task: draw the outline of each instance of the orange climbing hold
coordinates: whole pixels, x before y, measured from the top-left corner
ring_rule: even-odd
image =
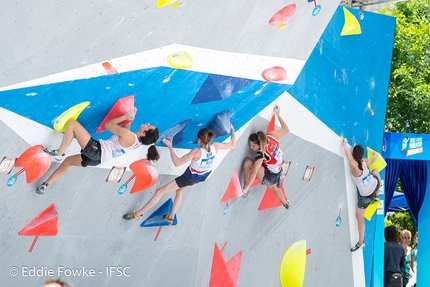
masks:
[[[226,263],[217,244],[215,242],[214,250],[214,254],[212,264],[211,274],[210,281],[210,287],[221,287],[219,286],[228,287],[235,287],[237,283],[239,273],[242,254],[242,250],[238,253],[231,259]]]
[[[104,67],[108,74],[116,74],[118,73],[116,69],[108,62],[103,62],[102,65]]]
[[[158,179],[159,174],[157,169],[153,166],[149,160],[145,159],[141,159],[132,163],[129,168],[135,173],[136,179],[130,193],[138,192],[149,188],[155,184]]]
[[[104,126],[106,122],[112,119],[119,117],[123,115],[127,112],[129,111],[133,111],[135,107],[134,104],[134,95],[129,95],[131,96],[124,97],[117,100],[117,101],[96,130],[96,134],[102,132],[106,130]],[[126,120],[122,122],[117,125],[123,125],[132,121],[130,120]]]
[[[232,176],[229,184],[220,202],[224,202],[234,198],[240,197],[242,194],[242,190],[237,170],[235,169]]]
[[[277,207],[282,206],[282,202],[274,195],[273,191],[269,188],[267,188],[259,207],[258,210],[261,210],[273,208]],[[281,190],[283,194],[284,197],[286,197],[286,195],[284,187],[282,187]]]
[[[25,170],[26,174],[26,180],[28,184],[37,180],[43,176],[49,168],[51,164],[51,158],[48,154],[43,151],[44,147],[41,145],[36,145],[28,149],[20,156],[16,162],[15,167],[21,167]]]
[[[35,218],[18,232],[19,235],[24,236],[56,236],[58,232],[58,215],[56,209],[55,204],[51,204],[50,206],[43,211]]]

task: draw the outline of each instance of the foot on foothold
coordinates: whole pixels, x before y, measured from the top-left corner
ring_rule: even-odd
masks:
[[[287,203],[285,204],[282,205],[287,209],[289,209],[289,201],[290,200],[286,199]]]
[[[376,203],[380,201],[380,200],[379,196],[376,196],[372,198],[371,203]]]
[[[132,213],[125,214],[123,215],[123,219],[126,220],[130,220],[134,219],[135,220],[139,220],[141,216],[140,216],[135,212],[130,212]]]
[[[351,252],[358,251],[356,250],[363,249],[365,247],[365,243],[363,242],[361,245],[358,241],[355,246],[351,248]]]
[[[36,189],[36,193],[41,195],[44,194],[49,184],[45,182],[44,182]]]
[[[165,214],[163,215],[163,219],[167,221],[169,225],[172,225],[173,223],[173,219],[171,219],[170,220],[169,215]]]
[[[58,150],[54,150],[47,148],[46,149],[45,147],[44,152],[52,156],[58,161],[60,161],[64,159],[65,155],[66,154],[60,155],[59,154]]]

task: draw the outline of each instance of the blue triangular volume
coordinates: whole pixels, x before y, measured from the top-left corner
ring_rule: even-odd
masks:
[[[160,143],[163,138],[170,139],[172,139],[172,145],[174,146],[179,143],[183,140],[183,131],[186,127],[191,121],[191,119],[188,119],[178,124],[171,128],[167,131],[160,137],[159,141]]]
[[[140,227],[162,226],[167,226],[169,225],[167,221],[162,218],[166,214],[170,214],[171,211],[173,206],[173,201],[170,197],[168,200],[155,211],[146,219],[141,223]],[[175,214],[174,220],[172,225],[177,225],[177,218]]]
[[[247,79],[224,76],[212,74],[210,74],[205,81],[192,101],[191,104],[197,104],[202,103],[222,100],[230,96],[240,90],[247,85],[254,81],[253,80]]]
[[[215,114],[208,123],[206,127],[207,128],[212,131],[216,133],[216,137],[226,136],[225,135],[229,134],[231,129],[230,126],[230,111],[228,110],[224,110],[226,111],[222,111]]]

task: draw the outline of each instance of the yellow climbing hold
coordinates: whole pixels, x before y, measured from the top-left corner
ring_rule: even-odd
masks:
[[[182,6],[182,3],[177,2],[172,5],[172,9],[178,8],[181,4]]]
[[[306,264],[306,240],[304,239],[295,243],[288,249],[283,258],[280,271],[280,275],[281,285],[284,287],[302,287],[304,279]]]
[[[162,8],[171,4],[177,1],[175,0],[158,0],[156,3],[156,7],[158,8]]]
[[[55,120],[54,125],[54,129],[59,132],[65,132],[66,129],[69,122],[73,120],[76,120],[80,114],[90,103],[91,102],[87,101],[76,105],[70,108],[64,112]]]
[[[370,172],[375,169],[376,169],[380,172],[385,168],[387,164],[381,154],[377,153],[371,149],[372,148],[367,147],[367,158],[370,159],[374,156],[375,152],[377,155],[376,159],[371,165],[370,163],[369,168]]]
[[[173,68],[180,69],[188,69],[192,67],[193,65],[193,60],[192,56],[188,53],[184,51],[178,51],[180,52],[176,52],[169,54],[166,60]]]
[[[344,7],[343,8],[345,18],[345,22],[342,30],[340,35],[342,36],[353,35],[357,35],[362,33],[361,31],[361,27],[356,17]]]

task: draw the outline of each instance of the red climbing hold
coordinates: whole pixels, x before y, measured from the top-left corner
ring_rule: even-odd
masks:
[[[279,66],[276,66],[265,69],[262,73],[262,78],[268,82],[270,82],[283,81],[286,77],[286,73],[285,69]]]
[[[117,100],[117,101],[103,120],[102,122],[96,130],[96,134],[102,132],[106,130],[104,126],[106,122],[110,120],[121,116],[125,114],[125,113],[129,111],[133,111],[135,107],[134,104],[134,95],[124,97]],[[130,120],[126,120],[122,122],[117,125],[123,125],[132,121]]]
[[[28,184],[37,180],[43,176],[49,168],[51,164],[51,158],[48,154],[43,151],[44,147],[41,145],[36,145],[28,149],[20,156],[16,162],[15,167],[21,167],[25,170],[26,174],[26,180]]]
[[[149,188],[157,182],[159,174],[158,171],[151,163],[148,159],[142,159],[132,163],[129,168],[135,173],[136,179],[130,193],[138,192]]]

